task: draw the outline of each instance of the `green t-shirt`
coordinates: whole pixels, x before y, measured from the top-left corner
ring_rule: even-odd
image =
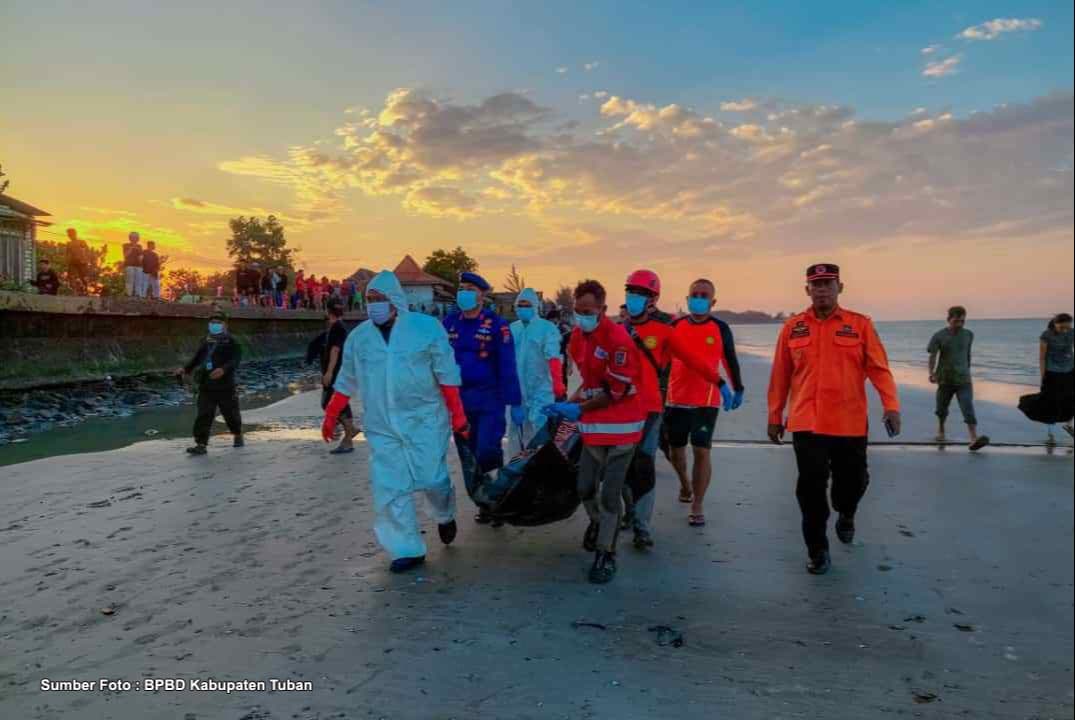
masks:
[[[938,384],[947,385],[963,385],[971,382],[971,348],[973,340],[973,333],[965,328],[961,328],[955,334],[946,328],[935,333],[931,339],[927,349],[929,353],[938,352],[938,358],[935,372]]]

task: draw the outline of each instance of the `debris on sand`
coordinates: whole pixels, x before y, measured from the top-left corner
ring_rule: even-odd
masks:
[[[671,646],[677,648],[684,646],[684,638],[681,632],[669,626],[661,625],[649,627],[649,632],[657,632],[657,641],[659,646]]]

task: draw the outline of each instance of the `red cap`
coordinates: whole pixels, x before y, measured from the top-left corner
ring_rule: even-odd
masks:
[[[628,287],[632,287],[642,289],[648,291],[656,296],[660,296],[660,281],[658,276],[655,272],[645,269],[633,271],[627,278],[625,284]]]

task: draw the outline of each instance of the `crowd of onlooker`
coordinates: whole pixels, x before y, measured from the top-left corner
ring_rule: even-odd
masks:
[[[304,270],[299,270],[292,276],[286,268],[265,266],[256,262],[240,262],[235,271],[235,289],[232,299],[233,304],[240,306],[257,306],[290,309],[326,309],[331,300],[339,301],[349,311],[361,304],[357,286],[352,279],[330,280],[326,275],[319,278],[313,273],[308,278]]]

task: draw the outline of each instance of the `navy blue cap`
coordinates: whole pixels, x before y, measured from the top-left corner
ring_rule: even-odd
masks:
[[[466,282],[474,285],[484,292],[491,290],[491,285],[481,276],[473,272],[467,271],[460,274],[460,282]]]

